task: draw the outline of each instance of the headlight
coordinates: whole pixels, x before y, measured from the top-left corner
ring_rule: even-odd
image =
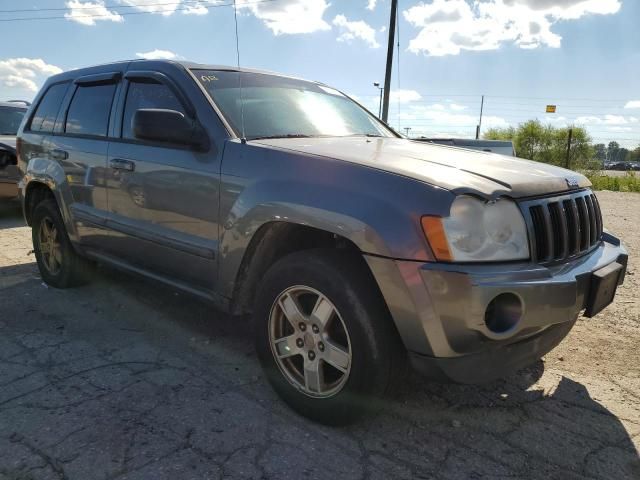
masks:
[[[522,260],[529,258],[529,253],[527,231],[524,219],[517,205],[512,200],[502,199],[496,201],[486,202],[470,196],[459,196],[454,201],[451,207],[449,216],[444,218],[426,216],[422,218],[423,229],[437,259],[443,261],[476,262]]]

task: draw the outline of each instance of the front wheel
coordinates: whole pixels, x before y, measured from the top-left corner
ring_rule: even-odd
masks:
[[[381,400],[403,368],[404,352],[385,305],[362,259],[342,252],[314,250],[291,254],[277,262],[266,274],[259,289],[254,319],[258,355],[269,381],[282,398],[296,411],[319,422],[330,424],[345,424],[381,405]]]

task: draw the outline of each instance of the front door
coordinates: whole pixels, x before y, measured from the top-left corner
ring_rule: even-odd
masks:
[[[124,84],[125,93],[120,138],[112,141],[109,146],[107,161],[108,170],[107,177],[109,218],[108,222],[112,237],[110,243],[113,253],[130,264],[147,271],[208,291],[214,288],[217,261],[219,181],[216,166],[210,155],[180,146],[137,140],[132,129],[132,118],[137,109],[152,108],[176,110],[186,114],[184,107],[170,86],[154,78],[136,78]]]

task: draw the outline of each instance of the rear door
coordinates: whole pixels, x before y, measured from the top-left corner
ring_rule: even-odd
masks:
[[[208,291],[214,289],[218,235],[219,165],[209,152],[197,152],[187,147],[160,142],[141,141],[135,137],[132,128],[132,117],[138,109],[152,108],[176,110],[188,117],[195,117],[195,110],[186,96],[168,76],[158,72],[127,72],[123,87],[123,94],[118,108],[120,124],[109,147],[107,182],[108,186],[109,226],[113,237],[110,244],[112,254],[139,268]]]
[[[38,99],[34,111],[31,116],[20,135],[21,145],[21,167],[25,172],[29,162],[34,159],[46,159],[47,155],[42,146],[44,138],[53,134],[55,125],[60,112],[71,85],[71,81],[64,81],[50,84]]]
[[[108,143],[107,139],[113,104],[118,90],[122,72],[110,72],[84,76],[75,80],[67,97],[63,113],[56,123],[54,134],[46,137],[43,142],[43,149],[50,158],[58,161],[63,168],[67,187],[60,190],[70,197],[63,200],[69,207],[79,241],[82,245],[99,249],[107,237],[106,220],[108,215],[105,176]]]

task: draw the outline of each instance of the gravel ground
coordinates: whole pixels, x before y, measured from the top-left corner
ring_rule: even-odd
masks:
[[[31,251],[30,233],[15,206],[0,207],[0,479],[160,479],[359,478],[383,479],[446,478],[576,478],[640,479],[640,348],[640,311],[637,274],[640,260],[640,195],[606,192],[599,194],[608,228],[622,237],[631,254],[628,277],[614,304],[595,318],[580,320],[567,339],[541,362],[507,379],[482,386],[440,385],[412,376],[401,393],[380,415],[342,429],[318,426],[296,415],[280,402],[263,379],[244,320],[216,313],[211,307],[185,295],[105,269],[99,270],[90,286],[64,291],[47,288],[40,281]]]

